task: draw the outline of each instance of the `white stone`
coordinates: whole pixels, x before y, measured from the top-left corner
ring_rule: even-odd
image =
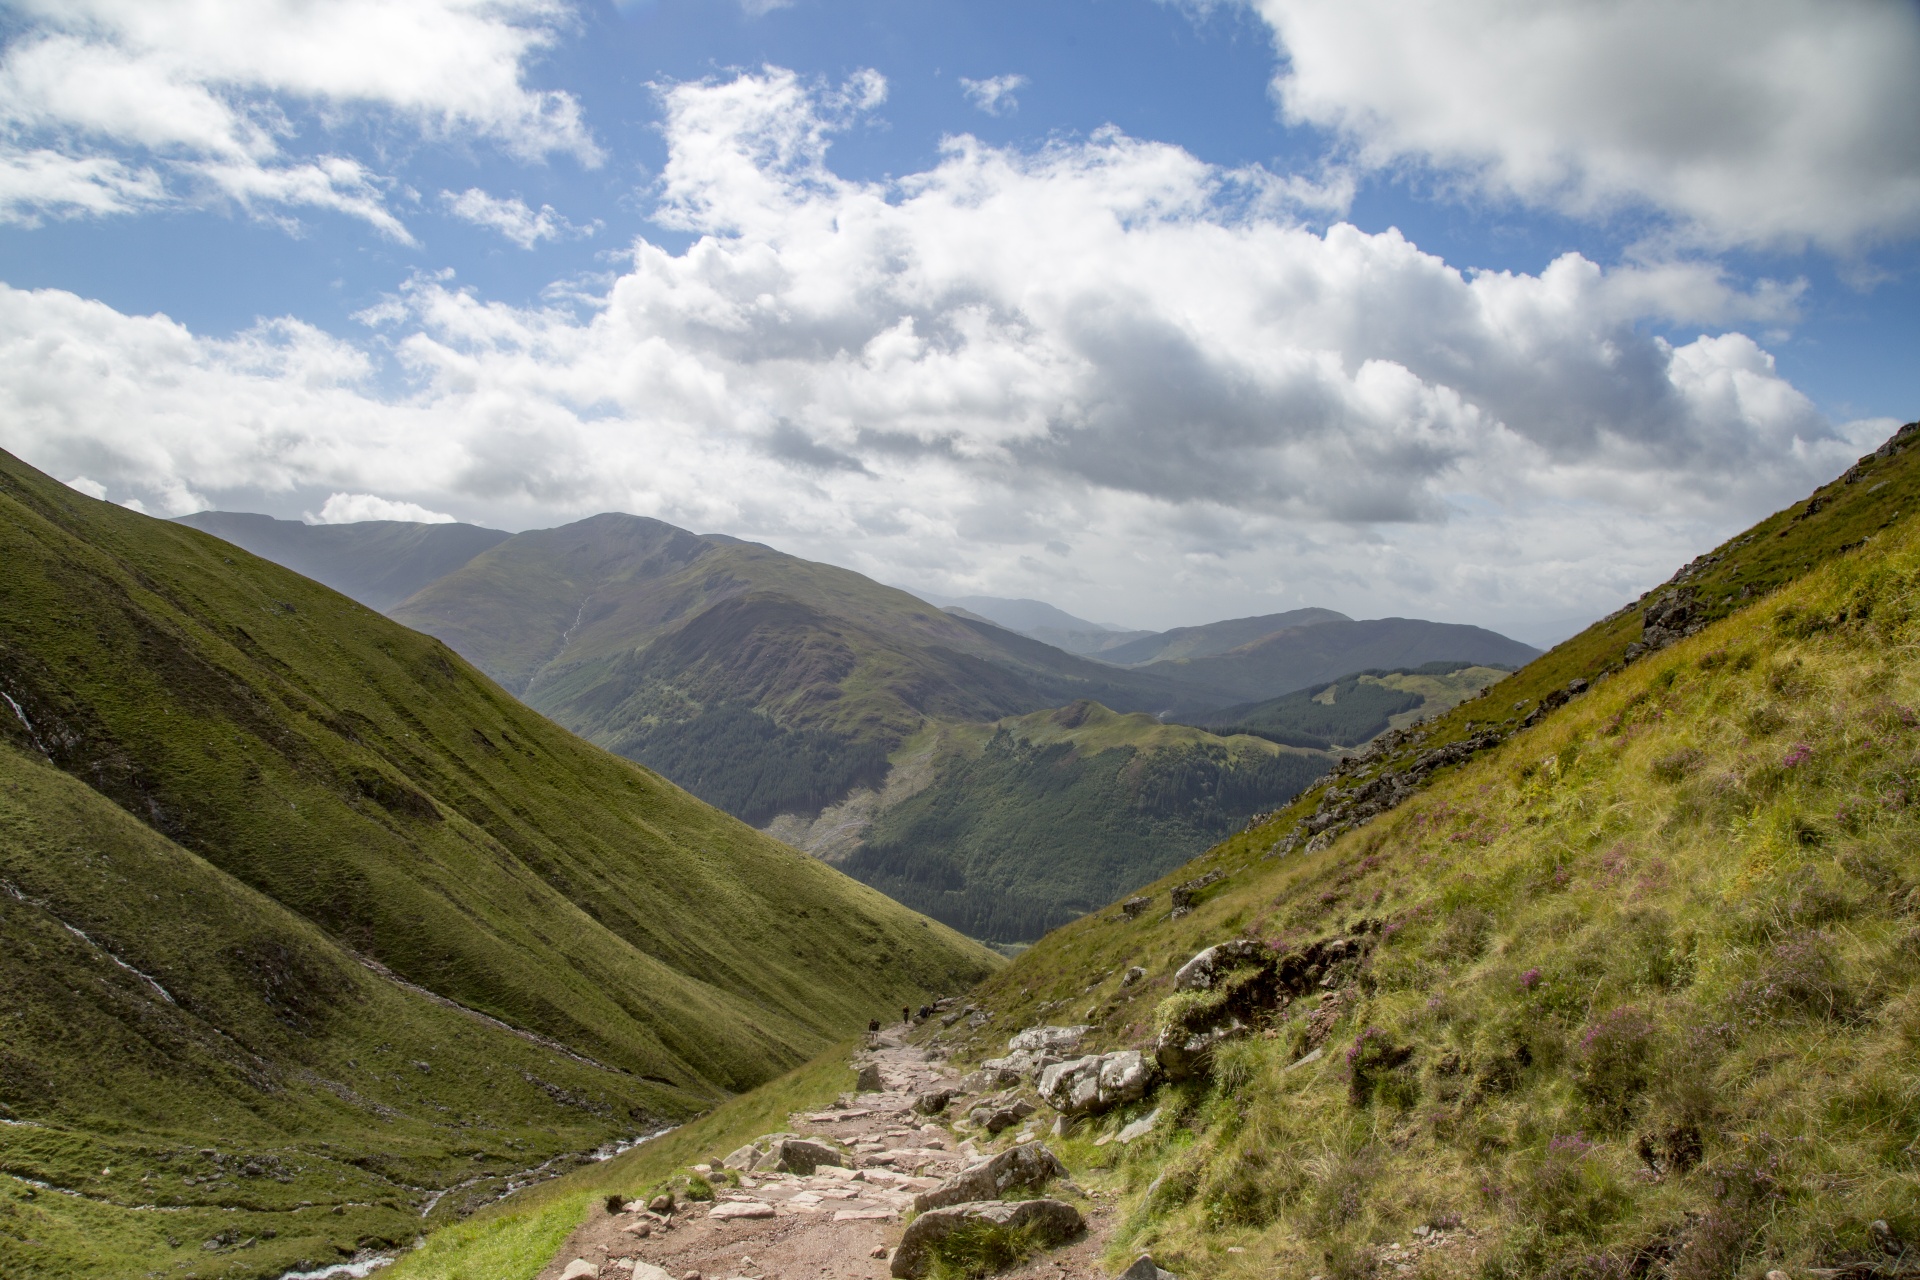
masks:
[[[585,1259],[578,1258],[569,1263],[561,1275],[560,1280],[597,1280],[600,1274],[600,1268],[595,1264]]]
[[[756,1219],[770,1218],[776,1215],[773,1205],[758,1201],[733,1201],[716,1205],[710,1213],[710,1217],[717,1220]]]
[[[1160,1116],[1160,1110],[1157,1108],[1146,1116],[1132,1122],[1121,1129],[1115,1137],[1117,1141],[1126,1144],[1145,1136],[1152,1131]]]

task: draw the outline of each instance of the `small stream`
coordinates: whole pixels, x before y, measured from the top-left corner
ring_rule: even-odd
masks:
[[[390,1265],[397,1259],[397,1254],[362,1251],[347,1261],[311,1270],[293,1270],[282,1274],[276,1280],[362,1280],[373,1272]],[[528,1187],[547,1180],[537,1176],[558,1163],[575,1160],[575,1153],[564,1153],[527,1169],[508,1175],[506,1189],[487,1203],[497,1203]],[[593,1162],[604,1162],[673,1131],[679,1126],[668,1126],[656,1131],[605,1144],[588,1154]],[[433,1192],[421,1214],[423,1220],[446,1195],[500,1175],[485,1175]]]

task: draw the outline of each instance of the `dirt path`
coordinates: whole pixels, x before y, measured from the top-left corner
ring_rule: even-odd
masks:
[[[720,1197],[710,1204],[683,1204],[664,1222],[650,1214],[611,1214],[598,1205],[540,1275],[540,1280],[558,1280],[577,1259],[595,1267],[601,1280],[626,1280],[637,1262],[658,1266],[678,1280],[696,1273],[704,1280],[884,1280],[889,1274],[886,1252],[898,1242],[915,1192],[930,1189],[988,1150],[983,1133],[979,1146],[912,1110],[915,1094],[958,1084],[951,1069],[901,1041],[901,1028],[892,1028],[860,1059],[879,1065],[884,1091],[854,1095],[851,1108],[793,1114],[789,1128],[800,1136],[824,1135],[852,1154],[853,1168],[820,1167],[812,1176],[743,1172],[738,1189],[716,1184]],[[1083,1207],[1090,1229],[1079,1242],[1033,1259],[1005,1276],[1027,1280],[1101,1276],[1098,1255],[1110,1214],[1099,1198]],[[1010,1131],[991,1146],[1004,1146],[1016,1136]],[[644,1221],[646,1236],[634,1229]]]

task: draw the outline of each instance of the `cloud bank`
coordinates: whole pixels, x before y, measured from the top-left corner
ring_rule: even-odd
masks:
[[[1570,253],[1537,274],[1462,271],[1392,232],[1308,228],[1296,217],[1298,184],[1261,170],[1227,170],[1112,130],[1026,152],[953,137],[936,166],[884,184],[846,180],[828,162],[832,136],[885,98],[876,74],[827,87],[771,69],[663,90],[668,145],[655,220],[695,236],[678,254],[642,239],[606,290],[549,307],[510,308],[421,276],[367,317],[375,336],[353,343],[286,319],[222,340],[52,291],[0,290],[0,440],[38,465],[180,512],[225,493],[369,494],[517,528],[618,508],[746,536],[933,590],[1037,596],[1145,626],[1315,602],[1365,613],[1374,600],[1431,616],[1522,620],[1608,607],[1668,573],[1706,540],[1806,492],[1892,426],[1826,422],[1742,327],[1791,320],[1793,286],[1739,287],[1701,262],[1604,268]],[[387,360],[410,380],[403,395],[375,390]]]
[[[1284,61],[1274,85],[1286,118],[1341,134],[1367,166],[1421,163],[1494,198],[1514,198],[1584,218],[1642,207],[1666,214],[1680,239],[1704,245],[1796,249],[1810,243],[1847,254],[1920,229],[1920,5],[1886,0],[1572,0],[1522,4],[1495,0],[1248,0],[1274,31]]]
[[[390,205],[387,181],[356,158],[303,146],[305,136],[355,126],[406,130],[412,137],[482,140],[528,161],[562,153],[592,165],[602,158],[571,94],[527,88],[524,68],[569,21],[558,0],[16,0],[21,26],[0,57],[0,220],[29,226],[50,217],[123,214],[180,204],[225,204],[277,219],[289,208],[325,209],[362,220],[392,239],[412,240]]]

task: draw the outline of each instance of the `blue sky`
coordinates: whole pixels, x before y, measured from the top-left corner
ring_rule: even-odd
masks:
[[[1040,4],[645,2],[30,0],[6,8],[0,82],[0,444],[90,493],[167,515],[209,504],[324,520],[422,512],[521,529],[617,508],[758,539],[933,592],[1033,596],[1128,625],[1165,626],[1307,604],[1485,622],[1537,639],[1639,592],[1706,545],[1829,477],[1920,408],[1920,100],[1912,84],[1920,11],[1905,3],[1564,5],[1085,0]]]

